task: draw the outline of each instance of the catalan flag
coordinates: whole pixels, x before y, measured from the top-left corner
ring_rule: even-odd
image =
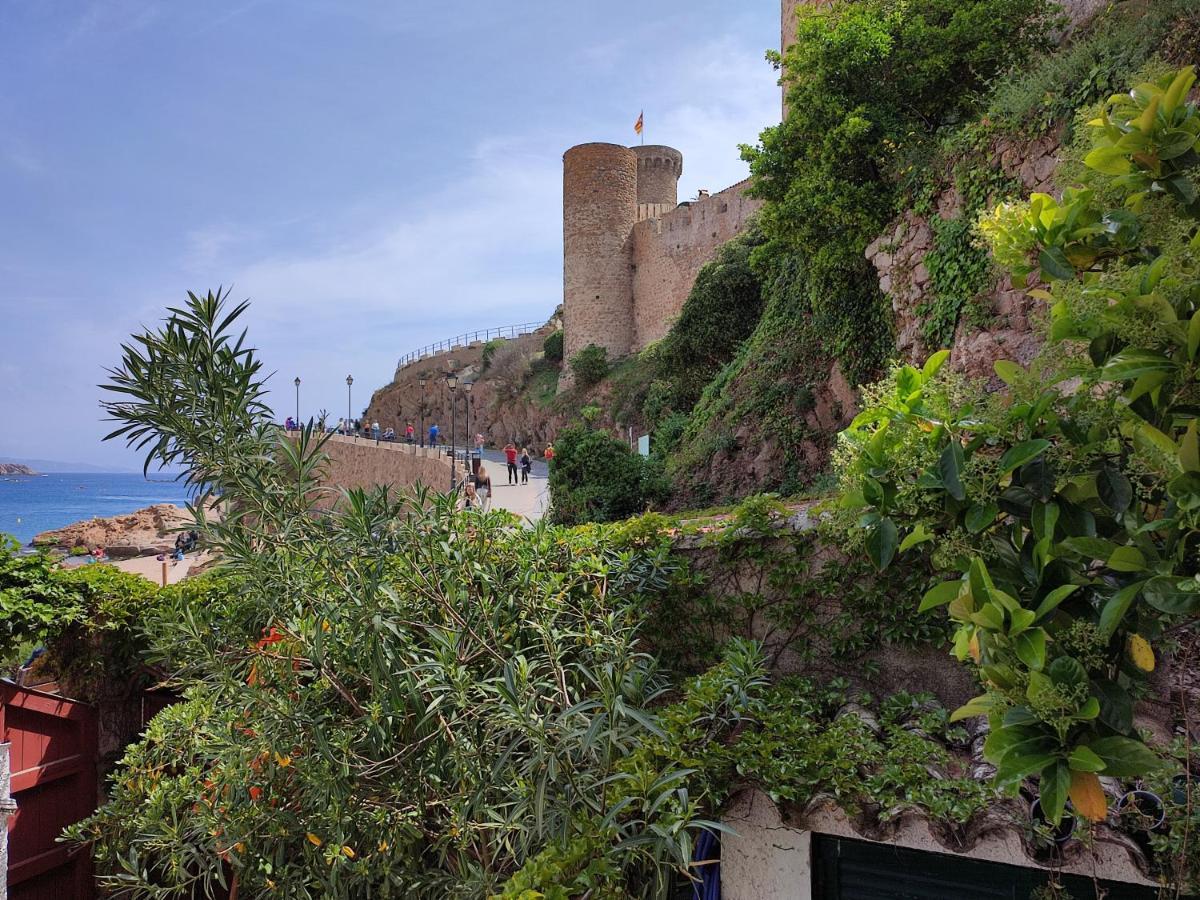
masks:
[[[644,122],[644,111],[639,113],[639,115],[635,123],[634,128],[635,133],[639,135],[643,134]]]

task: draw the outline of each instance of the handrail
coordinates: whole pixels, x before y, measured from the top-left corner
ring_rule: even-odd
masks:
[[[545,322],[534,322],[490,328],[462,334],[450,339],[436,342],[400,357],[396,367],[397,371],[413,363],[432,355],[472,344],[479,341],[486,341],[496,338],[510,339],[534,332],[545,325]]]

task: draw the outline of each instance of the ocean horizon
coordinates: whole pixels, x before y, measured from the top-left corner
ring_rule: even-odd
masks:
[[[26,546],[36,534],[93,518],[127,514],[157,503],[171,503],[182,506],[190,499],[185,483],[166,475],[144,476],[140,473],[84,473],[53,473],[30,476],[0,476],[0,533],[11,535]]]

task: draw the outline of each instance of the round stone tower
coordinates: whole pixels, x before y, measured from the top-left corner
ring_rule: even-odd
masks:
[[[564,237],[564,357],[568,360],[590,343],[607,348],[610,360],[630,354],[634,336],[632,230],[637,220],[640,183],[637,154],[624,146],[606,143],[587,143],[570,148],[564,155],[563,233]],[[565,388],[570,382],[569,366],[560,385]]]
[[[631,148],[637,158],[637,202],[639,206],[650,205],[672,209],[678,204],[677,185],[682,173],[683,156],[678,150],[664,145],[638,145]]]

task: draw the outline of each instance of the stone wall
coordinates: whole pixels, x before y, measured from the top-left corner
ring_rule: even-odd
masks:
[[[442,450],[423,449],[405,444],[383,442],[376,444],[373,440],[334,435],[324,447],[330,462],[323,482],[331,488],[352,489],[387,485],[400,489],[420,483],[438,490],[447,491],[450,483],[451,463]]]
[[[896,320],[897,354],[904,361],[918,365],[939,348],[927,346],[922,338],[920,306],[935,299],[925,259],[934,246],[934,233],[929,219],[908,211],[893,222],[887,231],[867,247],[866,255],[878,272],[881,289],[890,297]],[[994,361],[1005,358],[1028,364],[1041,346],[1035,320],[1040,302],[1028,296],[1026,289],[1013,285],[1008,276],[999,276],[978,300],[989,323],[983,329],[961,321],[955,331],[950,365],[956,370],[975,377],[992,377]],[[1031,141],[1012,138],[996,139],[988,155],[997,162],[1004,174],[1019,181],[1024,192],[1054,192],[1053,176],[1061,154],[1062,132],[1057,131]],[[954,188],[948,188],[934,199],[936,215],[948,220],[962,214],[962,199]]]
[[[761,208],[762,202],[746,195],[747,180],[720,192],[680,206],[665,215],[638,222],[633,231],[633,350],[638,351],[664,336],[678,316],[701,267],[712,259],[718,248],[738,234],[745,226],[747,219]]]

